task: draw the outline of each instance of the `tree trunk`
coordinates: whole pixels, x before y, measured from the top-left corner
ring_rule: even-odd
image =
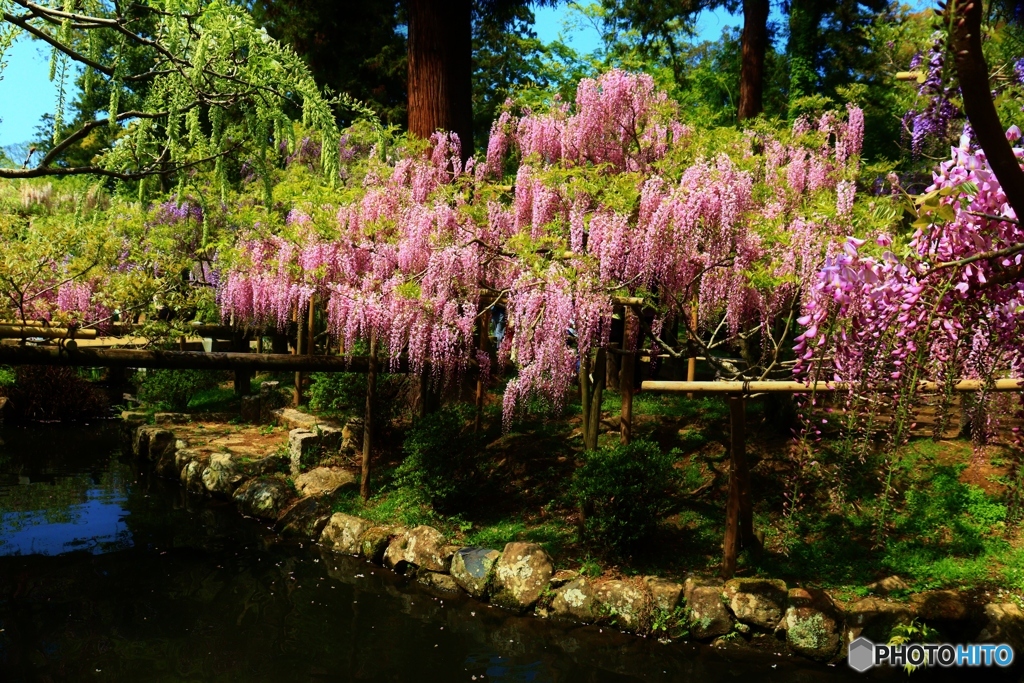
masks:
[[[605,382],[606,364],[605,358],[606,352],[604,348],[599,348],[595,360],[591,361],[589,355],[580,357],[579,377],[581,390],[582,414],[582,433],[586,450],[596,450],[601,416],[601,404]]]
[[[377,369],[377,343],[376,334],[371,333],[369,364],[369,369],[367,377],[367,392],[363,430],[363,444],[361,468],[360,494],[364,501],[368,500],[369,494],[370,459],[372,446],[373,424],[373,413],[376,389]]]
[[[472,33],[470,0],[410,0],[408,4],[409,23],[408,34],[408,111],[410,132],[419,137],[428,138],[438,129],[457,133],[461,141],[463,161],[473,152],[472,125]]]
[[[738,117],[740,121],[755,117],[763,111],[763,89],[765,60],[768,42],[768,30],[767,25],[770,7],[769,0],[744,0],[743,4],[744,22],[741,40],[742,59],[740,80]]]

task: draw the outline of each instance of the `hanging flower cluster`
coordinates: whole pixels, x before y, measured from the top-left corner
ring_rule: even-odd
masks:
[[[597,79],[581,81],[574,105],[560,105],[545,113],[502,114],[493,126],[485,162],[463,161],[456,136],[435,134],[429,156],[414,153],[371,165],[358,198],[330,209],[335,218],[328,227],[296,207],[288,214],[286,237],[250,234],[238,243],[234,261],[220,279],[223,315],[281,326],[313,297],[326,304],[330,328],[346,348],[375,334],[395,364],[404,355],[415,372],[429,365],[438,375],[460,371],[475,355],[474,336],[480,311],[492,305],[503,307],[508,323],[497,357],[519,370],[504,393],[507,420],[528,395],[541,394],[558,405],[574,385],[581,359],[609,340],[615,296],[643,297],[657,311],[649,326],[653,333],[699,306],[702,327],[711,328],[721,320],[732,334],[777,317],[793,303],[802,283],[816,273],[835,235],[849,232],[863,132],[863,114],[852,106],[844,117],[829,113],[816,121],[800,119],[790,134],[776,140],[742,135],[704,155],[694,133],[680,122],[677,108],[648,76],[612,71]]]

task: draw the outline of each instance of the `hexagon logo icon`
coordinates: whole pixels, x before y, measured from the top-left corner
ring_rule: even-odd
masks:
[[[863,637],[859,637],[850,644],[848,650],[848,663],[851,668],[859,672],[863,672],[874,666],[874,643]]]

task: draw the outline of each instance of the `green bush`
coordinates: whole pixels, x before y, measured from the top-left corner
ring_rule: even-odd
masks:
[[[679,454],[676,449],[664,454],[656,444],[649,441],[637,440],[626,446],[621,445],[587,453],[584,465],[575,472],[572,485],[572,494],[584,514],[583,533],[587,540],[619,552],[628,551],[641,541],[649,537],[671,505],[677,474],[673,466]]]
[[[191,400],[200,393],[216,387],[225,377],[225,373],[219,371],[199,370],[151,370],[142,375],[136,375],[139,399],[148,405],[179,411],[187,409]]]
[[[464,508],[476,489],[476,456],[482,441],[467,426],[471,416],[467,406],[461,404],[445,407],[416,421],[405,437],[403,448],[405,459],[395,472],[397,485],[417,490],[438,512],[456,512]]]
[[[313,410],[324,413],[340,414],[348,412],[362,412],[365,406],[365,400],[367,388],[367,375],[359,373],[337,372],[319,372],[310,374],[309,405]]]

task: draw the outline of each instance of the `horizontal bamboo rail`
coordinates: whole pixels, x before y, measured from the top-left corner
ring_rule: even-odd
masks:
[[[12,339],[35,338],[56,339],[73,338],[94,339],[99,335],[96,329],[77,329],[36,325],[0,324],[0,339]]]
[[[642,390],[656,392],[707,394],[734,394],[777,393],[816,393],[849,391],[851,387],[849,383],[835,382],[816,382],[810,385],[794,381],[697,381],[693,382],[675,381],[657,381],[650,380],[642,382]],[[952,390],[958,392],[979,392],[984,390],[1001,392],[1024,391],[1024,379],[997,379],[988,387],[985,380],[961,380],[954,384]],[[923,381],[918,384],[918,390],[922,392],[941,392],[945,387],[937,382]]]
[[[310,372],[349,372],[366,373],[369,368],[368,356],[324,356],[310,355],[183,351],[79,348],[69,343],[64,348],[41,346],[0,346],[0,364],[13,365],[30,365],[180,369],[296,371]],[[388,372],[408,372],[408,363],[403,357],[396,371],[385,365]]]

